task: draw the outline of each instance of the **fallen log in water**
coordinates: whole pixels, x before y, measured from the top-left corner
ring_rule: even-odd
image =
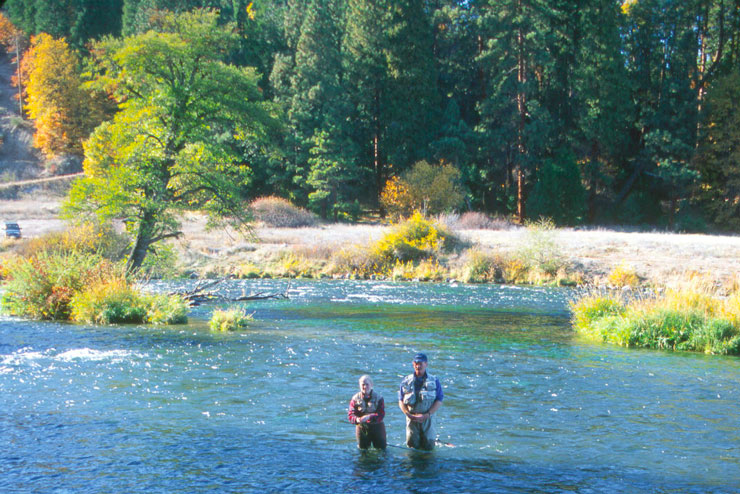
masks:
[[[197,306],[205,303],[214,302],[235,302],[255,300],[276,299],[289,299],[287,293],[290,288],[290,282],[283,292],[279,293],[271,293],[261,292],[250,294],[246,294],[236,297],[229,297],[209,290],[231,277],[226,277],[215,280],[200,283],[191,290],[174,292],[169,295],[177,295],[189,302],[191,306]]]

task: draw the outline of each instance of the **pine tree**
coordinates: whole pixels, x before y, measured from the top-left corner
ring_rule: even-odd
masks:
[[[88,41],[101,38],[105,35],[120,35],[123,0],[7,0],[7,7],[11,20],[23,30],[30,35],[45,33],[55,38],[65,38],[72,47],[78,50],[84,49]]]
[[[485,80],[486,95],[479,103],[480,120],[478,130],[484,143],[483,158],[487,164],[486,176],[501,176],[500,170],[505,170],[505,190],[514,189],[513,199],[517,218],[522,223],[526,217],[525,207],[526,201],[527,181],[538,158],[546,155],[552,129],[551,116],[544,103],[543,93],[549,81],[552,61],[550,48],[552,31],[551,23],[557,16],[550,3],[539,0],[488,1],[480,19],[480,28],[485,41],[481,43],[481,52],[478,58]],[[516,182],[512,188],[510,177]]]
[[[375,184],[373,200],[377,203],[386,180],[392,173],[391,166],[399,172],[411,165],[415,158],[428,154],[428,144],[436,122],[434,115],[437,105],[436,73],[433,63],[433,34],[421,0],[389,1],[348,0],[343,47],[345,76],[352,106],[353,138],[360,152],[359,162],[372,174]]]
[[[697,166],[702,176],[702,184],[700,197],[714,224],[720,228],[736,231],[740,230],[740,74],[736,69],[732,74],[718,79],[710,88],[707,95],[705,121],[703,126],[697,157]]]

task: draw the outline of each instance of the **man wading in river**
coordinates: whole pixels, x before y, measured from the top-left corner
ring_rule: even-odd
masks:
[[[399,406],[406,417],[406,443],[408,447],[413,448],[429,450],[433,449],[435,444],[435,436],[431,416],[442,406],[443,394],[439,380],[426,372],[428,363],[427,355],[418,352],[413,359],[414,373],[404,378],[400,384],[399,397]]]

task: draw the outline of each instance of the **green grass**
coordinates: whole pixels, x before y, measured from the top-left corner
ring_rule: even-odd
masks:
[[[246,313],[243,309],[237,308],[231,308],[226,310],[216,309],[213,313],[208,326],[214,331],[237,331],[247,328],[253,320],[252,314]]]
[[[703,352],[713,354],[740,355],[740,293],[724,297],[695,289],[669,290],[660,296],[626,300],[616,293],[588,294],[571,304],[573,328],[579,333],[596,340],[623,346],[671,350]]]

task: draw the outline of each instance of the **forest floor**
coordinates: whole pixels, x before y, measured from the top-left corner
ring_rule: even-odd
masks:
[[[681,234],[657,232],[635,232],[606,229],[556,229],[551,238],[570,265],[584,274],[587,280],[602,281],[616,267],[625,266],[631,269],[647,283],[657,286],[667,286],[697,276],[721,286],[730,287],[740,282],[740,235]],[[247,262],[258,264],[274,259],[282,252],[289,251],[320,256],[345,246],[366,245],[382,236],[390,227],[378,224],[329,224],[304,228],[271,228],[257,225],[252,240],[221,230],[207,231],[204,216],[192,212],[183,218],[183,236],[172,244],[185,268],[203,276],[209,273],[227,272],[229,268]],[[33,197],[0,201],[0,221],[18,221],[25,237],[29,238],[64,229],[68,226],[59,217],[60,197]],[[512,253],[526,246],[527,230],[518,227],[495,230],[460,230],[455,232],[471,245],[484,252]],[[6,249],[10,241],[3,240]]]

